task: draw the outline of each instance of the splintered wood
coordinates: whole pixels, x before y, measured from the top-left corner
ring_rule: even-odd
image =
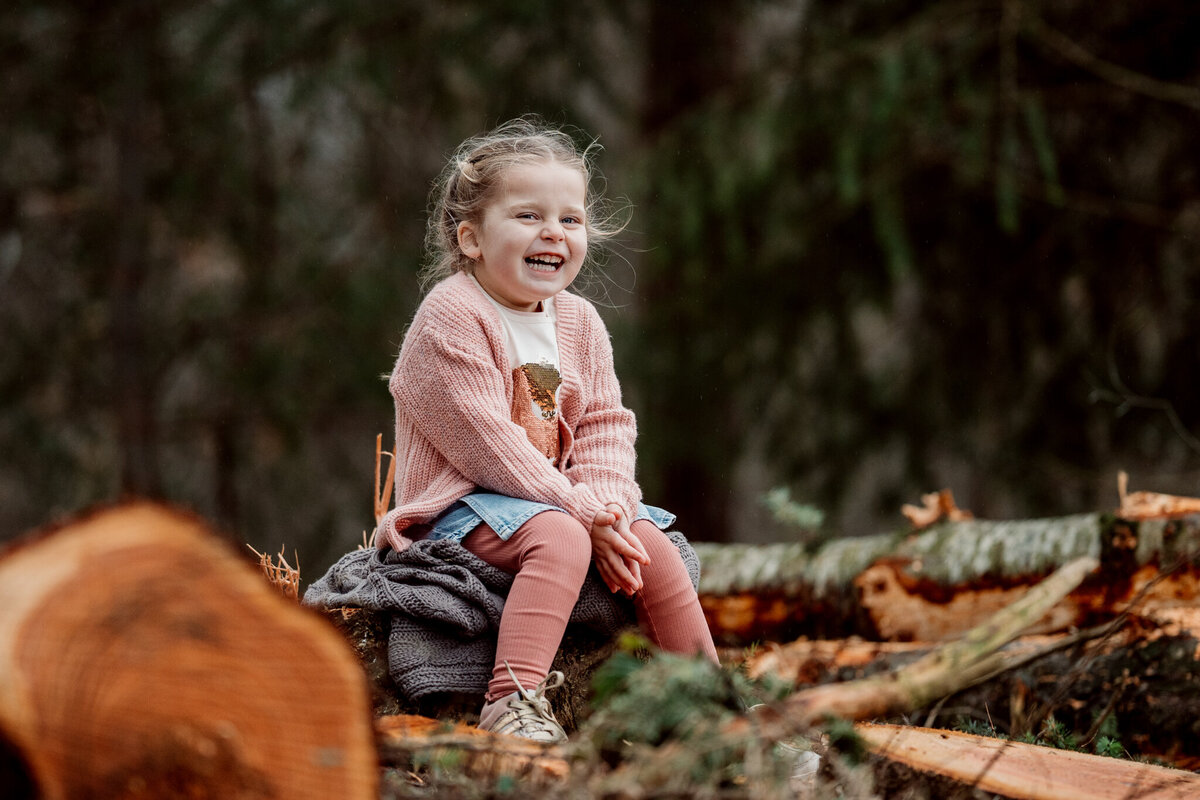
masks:
[[[939,491],[922,495],[922,505],[918,506],[910,504],[903,505],[900,512],[908,519],[915,530],[920,530],[942,520],[953,521],[959,521],[973,518],[972,512],[957,508],[951,489],[943,489]]]
[[[267,554],[258,552],[252,545],[246,545],[259,559],[259,567],[269,584],[276,588],[283,596],[291,600],[298,600],[300,577],[299,568],[294,568],[287,562],[282,546],[277,557],[277,561]]]
[[[0,563],[0,726],[10,750],[20,753],[38,797],[200,797],[375,798],[378,774],[366,687],[359,665],[345,642],[324,620],[281,598],[249,564],[194,517],[148,503],[132,503],[85,516],[9,550]]]
[[[1118,475],[1118,489],[1120,504],[1117,513],[1121,518],[1129,520],[1162,519],[1177,517],[1200,513],[1200,498],[1185,497],[1144,491],[1128,493],[1128,475],[1122,470]]]
[[[963,633],[979,620],[1008,606],[1029,591],[1030,582],[1022,582],[1005,585],[964,586],[931,595],[910,574],[907,563],[886,563],[873,564],[853,582],[860,592],[861,606],[869,615],[879,636],[887,641],[947,641]],[[1030,632],[1046,632],[1065,629],[1081,623],[1085,616],[1085,598],[1073,594],[1046,611],[1042,618],[1031,623]]]
[[[385,453],[382,449],[382,434],[378,434],[376,439],[375,458],[374,518],[377,525],[388,512],[394,483],[396,464],[395,456],[391,453]],[[381,460],[383,455],[387,455],[389,459],[389,464],[385,481],[381,488]]]

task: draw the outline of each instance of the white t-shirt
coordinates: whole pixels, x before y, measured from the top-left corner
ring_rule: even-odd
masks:
[[[553,463],[557,463],[560,454],[557,403],[557,393],[561,383],[553,297],[543,301],[541,311],[525,312],[513,310],[500,304],[484,292],[498,312],[505,332],[505,345],[514,382],[512,418],[525,429],[532,444]],[[471,277],[478,287],[478,281]]]

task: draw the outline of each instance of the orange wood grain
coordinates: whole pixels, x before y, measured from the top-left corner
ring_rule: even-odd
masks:
[[[280,596],[254,567],[211,533],[197,518],[147,502],[110,508],[75,521],[9,552],[0,562],[0,730],[23,755],[42,798],[192,796],[217,797],[374,798],[378,779],[369,702],[361,669],[346,643],[326,621]]]
[[[946,776],[982,790],[1021,800],[1187,800],[1200,797],[1200,774],[1130,761],[1050,748],[951,731],[860,722],[855,728],[874,753],[920,770]]]

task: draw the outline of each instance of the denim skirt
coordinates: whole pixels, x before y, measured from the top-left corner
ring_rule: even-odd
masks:
[[[495,493],[476,491],[461,498],[430,523],[430,530],[424,538],[462,540],[481,523],[487,523],[506,542],[517,529],[538,513],[549,510],[566,511],[553,505],[515,498]],[[661,530],[665,530],[674,523],[676,515],[662,509],[640,503],[634,521],[645,519],[650,521]]]

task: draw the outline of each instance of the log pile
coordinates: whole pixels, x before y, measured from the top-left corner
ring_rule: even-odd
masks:
[[[793,685],[792,718],[813,718],[809,705],[826,694],[837,700],[828,706],[854,717],[852,686],[877,705],[858,719],[886,716],[889,693],[945,642],[961,636],[966,627],[1026,599],[1047,568],[1077,557],[1096,557],[1098,568],[998,653],[995,668],[980,675],[978,685],[929,692],[908,708],[928,725],[966,716],[1006,736],[1033,738],[1046,724],[1077,732],[1080,746],[1092,746],[1102,725],[1120,729],[1121,746],[1190,770],[1200,767],[1200,749],[1195,720],[1200,717],[1200,516],[1200,501],[1142,492],[1127,496],[1122,485],[1122,506],[1116,513],[1013,523],[988,523],[965,518],[940,522],[927,530],[874,538],[849,549],[842,543],[810,555],[784,545],[736,554],[742,570],[707,583],[704,601],[716,633],[731,642],[764,630],[831,628],[828,619],[814,627],[797,599],[819,597],[821,610],[838,612],[833,628],[853,634],[844,640],[808,639],[758,649],[745,665],[752,676],[771,674]],[[1013,797],[1110,796],[1106,794],[1055,794],[1057,790],[978,783],[963,771],[956,779]],[[1200,796],[1196,783],[1171,772],[1168,789],[1151,780],[1151,797]],[[1081,754],[1072,753],[1060,763],[1043,748],[1033,753],[1067,776],[1075,769],[1101,775],[1109,765],[1071,765]],[[911,748],[926,748],[924,768],[946,757],[936,739],[907,734]],[[704,547],[701,556],[709,570],[731,553]],[[757,615],[764,594],[772,598],[769,614]],[[1145,788],[1144,774],[1128,779]]]
[[[967,797],[977,790],[1012,798],[1142,796],[1169,800],[1200,795],[1200,779],[1188,772],[1022,744],[1054,724],[1082,751],[1118,731],[1123,748],[1189,769],[1200,767],[1200,558],[1200,503],[1124,490],[1118,512],[1002,524],[972,519],[941,492],[909,515],[927,527],[857,540],[838,540],[810,553],[798,546],[698,546],[704,566],[701,600],[717,638],[735,646],[756,637],[775,640],[748,652],[727,650],[753,680],[771,676],[791,687],[786,698],[708,729],[712,753],[735,754],[745,771],[729,795],[751,797],[770,782],[773,743],[801,731],[817,737],[833,717],[859,721],[856,739],[876,756],[876,770],[903,771],[907,782],[942,780],[931,796]],[[0,781],[16,797],[377,797],[390,797],[388,782],[418,780],[417,765],[443,764],[461,780],[527,782],[551,796],[576,796],[604,786],[603,793],[645,798],[675,780],[682,741],[597,750],[594,730],[562,748],[549,748],[482,733],[456,719],[471,719],[479,698],[416,708],[397,696],[386,670],[387,620],[358,609],[335,609],[322,616],[296,606],[296,572],[263,556],[257,571],[194,517],[144,502],[100,510],[29,538],[0,556]],[[556,667],[574,671],[573,686],[582,687],[611,644],[577,636],[566,641]],[[586,692],[558,692],[555,712],[570,730],[586,717]],[[966,719],[999,735],[989,739],[933,727]],[[832,749],[823,780],[838,780],[842,796],[854,796]]]
[[[734,720],[719,735],[728,744],[759,736],[772,741],[796,732],[816,730],[831,716],[852,720],[866,720],[919,710],[962,691],[1076,645],[1099,640],[1118,647],[1116,631],[1135,639],[1134,634],[1113,624],[1075,633],[1024,637],[1013,642],[1017,634],[1074,591],[1097,567],[1095,560],[1084,556],[1065,565],[1006,609],[983,621],[960,639],[937,646],[857,642],[855,647],[839,647],[833,643],[799,642],[761,652],[747,663],[751,674],[773,669],[782,673],[796,656],[862,668],[881,658],[902,658],[908,662],[852,680],[799,687],[784,700]],[[1115,790],[1136,787],[1147,796],[1170,800],[1194,796],[1200,788],[1200,778],[1187,772],[1081,753],[1020,744],[1005,740],[907,727],[865,724],[856,729],[864,744],[881,758],[921,771],[934,770],[959,786],[1003,793],[1012,798],[1130,797]],[[636,783],[643,776],[664,774],[664,765],[625,762],[615,771]],[[653,756],[669,765],[679,745],[666,745]],[[537,774],[564,782],[580,776],[543,770]],[[453,741],[444,737],[424,743],[425,747],[448,746]],[[421,748],[422,735],[408,736],[407,748]],[[991,775],[988,764],[1002,765]],[[804,668],[794,668],[793,676],[804,674]]]
[[[761,647],[744,664],[750,676],[772,675],[790,682],[794,691],[786,701],[728,729],[727,735],[776,737],[821,723],[831,714],[850,719],[878,719],[904,712],[933,724],[983,711],[996,733],[1028,736],[1049,720],[1092,734],[1104,720],[1121,719],[1125,741],[1136,750],[1189,768],[1200,764],[1192,720],[1200,718],[1196,662],[1200,654],[1200,568],[1200,518],[1186,502],[1140,492],[1116,513],[1014,522],[980,521],[960,512],[944,492],[926,504],[926,527],[887,535],[831,542],[812,554],[799,545],[698,545],[705,571],[700,596],[714,634],[728,646],[767,636],[791,643]],[[1006,767],[991,784],[965,768],[942,772],[961,784],[1011,792],[1010,797],[1054,797],[1058,785],[1004,783],[1003,773],[1024,771],[1113,775],[1110,785],[1154,786],[1162,798],[1189,796],[1197,784],[1187,773],[1155,770],[1124,761],[1097,765],[1098,756],[994,744],[1001,739],[986,739],[977,752],[1003,752]],[[880,728],[859,727],[864,740],[878,755],[920,770],[951,759],[951,746],[970,749],[965,733],[944,739],[906,733],[903,741],[889,733],[890,748],[879,737]],[[455,737],[430,737],[410,731],[391,743],[394,752],[451,745]],[[493,745],[507,759],[530,776],[531,762]],[[795,635],[832,634],[849,638],[823,639]],[[541,780],[557,774],[540,769]]]

